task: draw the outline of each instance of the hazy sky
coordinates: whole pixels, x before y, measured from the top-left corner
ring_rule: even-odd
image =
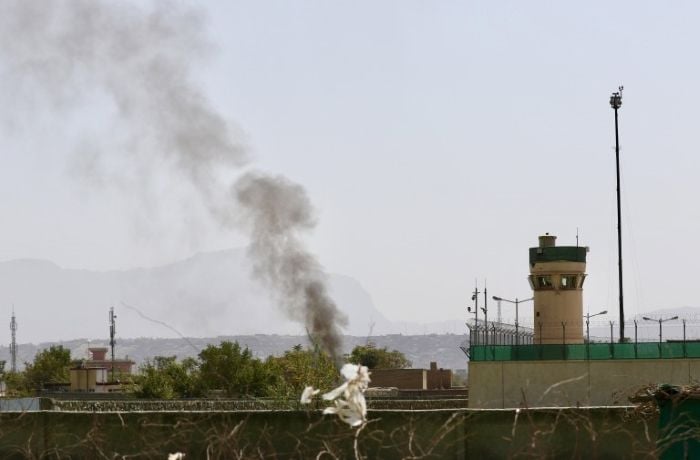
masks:
[[[581,245],[590,246],[583,308],[617,310],[614,125],[608,97],[622,83],[625,88],[620,112],[626,299],[627,315],[656,308],[698,305],[696,237],[700,232],[696,113],[700,102],[700,66],[691,53],[700,41],[700,7],[694,2],[610,2],[432,1],[284,1],[204,1],[179,3],[181,11],[196,11],[208,45],[191,53],[192,79],[247,146],[254,167],[285,175],[305,186],[318,211],[318,227],[307,241],[327,270],[355,277],[370,292],[378,308],[393,320],[431,321],[463,317],[476,278],[494,296],[528,298],[528,250],[545,231],[558,235],[560,245],[575,244],[578,227]],[[244,235],[218,229],[194,192],[167,168],[151,164],[147,186],[120,133],[123,123],[114,116],[114,101],[93,87],[88,73],[74,91],[50,101],[0,77],[0,217],[0,259],[41,258],[72,268],[106,269],[156,265],[184,258],[197,252],[245,245]],[[90,176],[81,153],[95,145],[112,155],[114,174]],[[8,75],[6,55],[0,54],[0,75]],[[141,44],[158,54],[158,42]]]

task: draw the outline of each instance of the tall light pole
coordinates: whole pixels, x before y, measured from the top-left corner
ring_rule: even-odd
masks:
[[[588,313],[584,316],[586,319],[586,329],[587,329],[586,333],[587,339],[587,343],[590,343],[589,322],[591,318],[596,316],[603,315],[609,313],[605,310],[598,313],[592,314]]]
[[[618,263],[619,285],[619,307],[620,329],[620,341],[624,342],[624,323],[623,278],[622,251],[621,209],[620,171],[619,152],[618,109],[621,107],[623,86],[618,86],[618,92],[613,92],[610,98],[610,104],[614,111],[615,121],[615,135],[616,169],[617,191],[617,209],[618,231]]]
[[[519,300],[516,296],[516,300],[511,300],[503,298],[497,296],[493,296],[492,299],[496,301],[503,301],[515,304],[515,318],[516,340],[516,345],[519,345],[519,313],[518,309],[519,303],[521,303],[534,300],[534,297],[528,298],[523,300]]]
[[[647,317],[643,317],[644,320],[651,321],[658,321],[659,325],[659,343],[661,346],[662,340],[662,323],[667,321],[676,320],[678,319],[678,316],[668,318],[662,319],[663,318],[655,319]]]

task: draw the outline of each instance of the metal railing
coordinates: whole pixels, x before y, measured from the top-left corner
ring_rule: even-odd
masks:
[[[574,328],[583,328],[583,343],[537,343],[532,328],[520,326],[516,330],[515,326],[506,324],[469,324],[470,338],[459,347],[474,361],[575,360],[653,359],[700,358],[700,321],[679,320],[673,324],[663,325],[663,330],[653,322],[632,320],[625,330],[625,338],[621,340],[613,334],[619,330],[614,327],[615,321],[600,322],[589,322],[590,330],[583,324],[568,325]],[[566,337],[566,325],[536,323],[541,337],[543,328],[551,340],[554,327],[562,328],[562,338]],[[609,335],[602,335],[609,331]]]
[[[552,360],[604,360],[627,359],[663,359],[686,358],[700,358],[700,342],[694,341],[682,341],[678,342],[607,343],[557,344],[503,345],[478,345],[469,347],[469,356],[471,361],[519,361]]]

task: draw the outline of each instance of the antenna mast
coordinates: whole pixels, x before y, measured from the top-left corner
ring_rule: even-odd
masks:
[[[17,324],[13,307],[10,325],[11,333],[10,353],[11,357],[11,372],[16,373],[17,371],[16,364],[17,360],[17,356],[16,337]]]
[[[111,372],[112,382],[114,382],[114,372],[115,350],[114,352],[116,342],[115,339],[116,327],[115,322],[116,316],[114,312],[114,307],[111,307],[109,313],[110,335],[111,359]]]
[[[610,98],[610,106],[614,109],[615,121],[615,136],[616,168],[617,190],[617,209],[618,231],[618,264],[619,286],[619,305],[620,333],[619,338],[620,342],[624,342],[624,313],[623,290],[623,270],[622,257],[621,202],[619,148],[618,117],[618,109],[621,107],[623,86],[618,86],[618,92],[613,92]]]

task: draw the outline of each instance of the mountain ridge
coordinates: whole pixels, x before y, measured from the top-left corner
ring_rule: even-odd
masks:
[[[272,356],[279,356],[296,345],[311,346],[307,336],[258,334],[238,336],[221,336],[206,338],[139,338],[117,339],[116,355],[134,360],[137,367],[144,362],[157,356],[175,356],[179,359],[195,356],[208,345],[217,345],[224,340],[236,341],[250,349],[255,357],[262,359]],[[410,335],[390,334],[382,336],[343,336],[343,353],[349,353],[353,347],[371,342],[378,346],[402,352],[411,361],[414,368],[428,368],[432,360],[440,367],[454,369],[466,369],[467,356],[459,349],[459,345],[466,339],[466,335],[443,334]],[[23,368],[25,362],[31,362],[37,351],[56,345],[61,345],[70,350],[73,359],[87,358],[87,348],[92,347],[108,347],[108,340],[73,339],[68,341],[54,342],[47,342],[36,344],[24,343],[18,344],[18,367]],[[9,348],[3,345],[0,349],[0,360],[6,360],[9,364]]]
[[[107,329],[107,310],[113,305],[118,313],[117,331],[123,337],[166,337],[174,335],[205,337],[263,333],[301,335],[305,334],[304,326],[291,320],[278,305],[272,292],[252,278],[245,248],[197,253],[185,259],[153,267],[142,267],[125,270],[92,270],[80,268],[65,268],[51,261],[40,259],[16,259],[0,262],[0,305],[5,307],[8,322],[13,307],[19,324],[18,337],[19,341],[34,342],[69,340],[75,337],[101,337]],[[425,324],[391,321],[374,305],[370,295],[355,278],[332,273],[328,278],[329,291],[339,307],[349,318],[349,325],[343,333],[358,336],[373,334],[444,332],[458,332],[465,328],[461,321]]]

